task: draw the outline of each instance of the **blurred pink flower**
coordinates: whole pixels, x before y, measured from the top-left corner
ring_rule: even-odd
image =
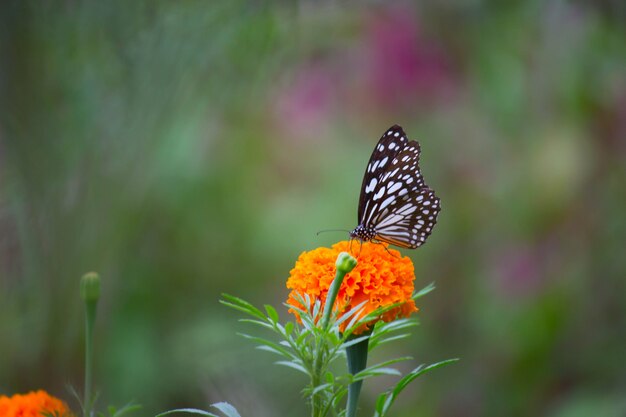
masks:
[[[365,68],[368,72],[368,84],[372,86],[376,99],[388,105],[400,105],[447,97],[454,91],[456,77],[444,50],[433,41],[425,39],[420,30],[420,26],[414,11],[409,8],[396,8],[384,13],[377,14],[369,23],[366,32],[366,64]]]
[[[495,267],[493,273],[495,290],[505,298],[524,298],[535,294],[540,290],[542,285],[541,260],[537,250],[533,250],[533,247],[523,245],[519,246],[515,245],[508,247],[496,254],[494,263]]]
[[[308,134],[319,135],[322,127],[328,125],[328,120],[335,98],[333,87],[334,83],[330,71],[320,65],[314,65],[303,69],[296,75],[294,80],[279,93],[275,99],[274,112],[275,123],[284,131],[285,136],[292,138],[306,138]]]

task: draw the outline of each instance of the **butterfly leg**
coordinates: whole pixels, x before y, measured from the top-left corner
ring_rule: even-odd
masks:
[[[371,242],[375,244],[379,244],[384,246],[383,247],[387,252],[389,254],[395,258],[399,259],[399,257],[390,252],[387,246],[385,246],[383,242],[376,239],[372,239]]]

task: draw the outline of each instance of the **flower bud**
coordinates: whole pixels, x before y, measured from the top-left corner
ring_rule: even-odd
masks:
[[[81,297],[84,301],[89,302],[94,302],[98,301],[100,294],[100,279],[99,275],[95,272],[88,272],[81,278],[80,285],[80,291]]]
[[[337,258],[336,264],[337,270],[345,274],[349,273],[357,264],[357,260],[348,253],[346,252],[341,252]]]

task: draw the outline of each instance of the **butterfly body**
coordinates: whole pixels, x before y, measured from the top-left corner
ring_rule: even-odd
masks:
[[[431,233],[440,210],[440,200],[425,183],[419,169],[419,158],[421,150],[418,142],[409,140],[400,126],[394,125],[385,132],[377,144],[371,156],[364,175],[358,207],[358,226],[350,232],[350,237],[362,241],[384,242],[406,248],[416,248],[422,245]]]

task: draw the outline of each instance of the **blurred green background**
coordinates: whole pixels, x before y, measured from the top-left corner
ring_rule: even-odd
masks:
[[[416,2],[119,1],[4,1],[0,25],[0,394],[43,388],[74,403],[64,385],[82,386],[83,318],[77,283],[84,272],[96,269],[104,280],[96,333],[96,375],[101,405],[140,402],[145,416],[174,407],[206,407],[214,401],[231,401],[244,416],[307,416],[299,391],[305,380],[294,371],[272,365],[274,357],[234,334],[249,329],[217,301],[222,291],[254,301],[279,305],[286,297],[285,281],[299,253],[348,237],[340,234],[315,235],[319,229],[355,227],[358,193],[366,162],[379,136],[395,122],[422,145],[422,174],[443,201],[439,222],[425,248],[403,252],[414,260],[419,289],[433,280],[439,288],[420,303],[420,326],[411,338],[386,349],[384,356],[412,354],[420,364],[459,356],[463,361],[428,376],[408,389],[394,410],[397,417],[458,416],[626,416],[626,8],[622,1]],[[365,384],[364,415],[370,415],[373,396],[392,383],[383,379]]]

